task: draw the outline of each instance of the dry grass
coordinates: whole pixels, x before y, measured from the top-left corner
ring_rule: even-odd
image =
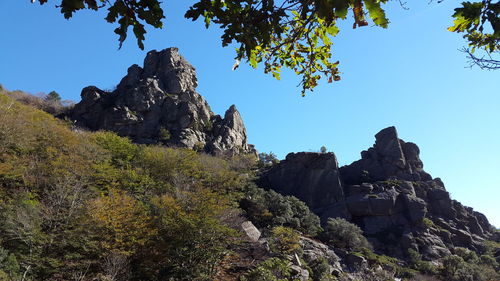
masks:
[[[47,99],[47,94],[41,93],[35,95],[24,92],[19,90],[9,91],[0,84],[0,94],[3,94],[9,96],[15,100],[20,102],[26,105],[39,109],[56,116],[66,113],[76,104],[72,101],[67,100],[59,101],[52,101]]]

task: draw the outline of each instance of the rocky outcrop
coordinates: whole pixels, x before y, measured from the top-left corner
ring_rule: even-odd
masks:
[[[459,246],[478,251],[484,238],[491,236],[491,226],[485,216],[451,199],[439,177],[434,179],[423,170],[423,164],[419,157],[419,148],[415,144],[399,139],[395,127],[389,127],[376,134],[376,141],[373,147],[361,153],[361,159],[349,165],[339,168],[334,153],[291,153],[282,161],[263,173],[258,182],[262,187],[270,188],[287,195],[293,195],[304,201],[324,222],[330,217],[342,217],[362,227],[365,235],[378,251],[394,256],[404,257],[410,248],[417,250],[427,259],[431,260],[449,255],[452,248]]]
[[[150,51],[145,58],[143,67],[132,65],[128,70],[127,74],[120,82],[114,91],[104,91],[92,86],[87,87],[82,90],[80,103],[76,104],[70,116],[78,125],[94,130],[108,130],[130,138],[135,142],[150,144],[155,143],[192,148],[215,154],[255,153],[253,146],[248,144],[246,130],[240,114],[234,105],[227,110],[223,118],[213,113],[204,98],[196,92],[197,80],[195,70],[179,53],[177,48],[169,48],[159,52],[155,51]]]
[[[409,142],[405,142],[399,139],[395,127],[388,127],[375,135],[376,141],[374,146],[365,151],[361,152],[361,159],[347,166],[342,167],[341,171],[344,182],[348,184],[359,184],[363,182],[369,182],[385,180],[394,178],[411,181],[431,180],[431,176],[423,170],[423,164],[419,157],[420,150],[416,144]]]
[[[312,210],[330,205],[343,199],[344,197],[340,181],[338,164],[335,156],[332,152],[323,154],[302,152],[288,154],[285,160],[274,166],[260,178],[259,185],[266,188],[271,188],[285,195],[294,195],[306,203]]]

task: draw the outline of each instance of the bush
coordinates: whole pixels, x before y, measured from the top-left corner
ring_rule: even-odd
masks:
[[[435,226],[434,222],[428,218],[423,218],[422,222],[426,227],[427,228],[434,228]]]
[[[456,247],[453,249],[453,253],[458,256],[464,259],[465,262],[470,263],[478,263],[479,259],[476,253],[475,252],[465,248],[461,247]]]
[[[493,256],[487,255],[481,255],[479,259],[480,263],[487,266],[491,267],[495,269],[499,267],[499,265],[495,258]]]
[[[113,165],[120,167],[126,167],[130,166],[132,161],[139,155],[140,149],[138,145],[132,143],[128,138],[120,137],[113,133],[109,132],[98,132],[94,134],[93,133],[92,138],[94,142],[109,152],[111,156],[111,160]]]
[[[340,280],[345,281],[355,280],[356,281],[384,281],[395,280],[394,275],[394,273],[388,271],[383,269],[377,269],[365,268],[364,270],[350,274],[350,278],[340,278]]]
[[[279,281],[286,280],[297,281],[291,278],[291,270],[289,266],[289,261],[277,258],[271,258],[261,263],[254,269],[239,280],[244,281]]]
[[[161,127],[159,133],[159,139],[161,143],[165,144],[169,141],[171,140],[172,136],[169,130],[163,127]]]
[[[105,250],[103,254],[106,255],[113,253],[125,256],[131,256],[148,242],[151,237],[157,235],[157,230],[152,227],[152,218],[148,213],[146,206],[134,198],[119,190],[110,190],[109,195],[100,197],[90,202],[88,210],[89,223],[99,239],[101,248]]]
[[[205,150],[205,143],[201,142],[196,142],[193,147],[193,150],[197,152],[204,152]]]
[[[20,267],[14,254],[10,253],[6,250],[1,247],[0,248],[0,280],[16,280],[18,276],[19,270],[20,272]]]
[[[474,252],[468,250],[463,248],[455,248],[454,252],[461,255],[452,255],[445,257],[442,261],[441,275],[445,280],[454,281],[463,281],[467,280],[474,281],[480,281],[499,280],[500,275],[493,267],[482,264],[478,264],[479,260]],[[467,260],[462,257],[463,255]]]
[[[280,226],[273,228],[271,237],[270,242],[270,247],[271,251],[276,253],[280,255],[290,255],[296,253],[300,251],[300,236],[295,230],[285,227]]]
[[[413,269],[417,270],[422,273],[429,274],[436,274],[437,270],[435,266],[430,263],[430,262],[422,260],[422,256],[420,253],[413,249],[408,249],[408,265]]]
[[[336,280],[336,278],[330,274],[330,266],[326,258],[320,256],[310,264],[309,265],[311,269],[311,276],[313,281],[331,281]]]
[[[240,206],[244,211],[246,217],[254,223],[259,228],[271,229],[277,226],[286,226],[297,230],[305,234],[313,236],[317,234],[321,231],[320,222],[319,218],[313,213],[310,210],[305,203],[292,196],[284,196],[271,190],[267,191],[257,187],[252,183],[247,189],[244,196],[240,202]]]
[[[371,245],[363,235],[362,230],[357,226],[341,218],[329,218],[326,224],[325,229],[321,236],[324,241],[329,244],[335,247],[350,251],[359,251],[365,248],[371,249]]]
[[[178,192],[176,196],[164,195],[153,199],[153,204],[158,214],[157,222],[159,243],[144,253],[147,258],[154,251],[158,256],[152,263],[152,267],[159,268],[159,272],[163,272],[162,280],[211,280],[221,262],[227,253],[231,238],[235,237],[236,232],[221,222],[220,219],[229,207],[229,200],[225,197],[205,189],[194,192]],[[143,276],[140,280],[144,280]]]
[[[264,153],[259,153],[258,157],[259,159],[259,166],[262,167],[268,167],[273,165],[279,163],[279,161],[276,156],[273,152],[267,153],[266,153],[262,152]]]

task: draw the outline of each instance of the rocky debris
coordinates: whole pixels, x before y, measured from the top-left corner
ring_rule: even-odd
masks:
[[[300,244],[302,249],[302,256],[307,264],[314,264],[315,261],[321,258],[325,258],[329,265],[330,271],[329,273],[335,276],[339,276],[343,272],[342,267],[340,263],[340,259],[330,247],[322,243],[306,237],[301,236],[300,240]]]
[[[218,155],[222,154],[255,153],[253,146],[248,144],[246,130],[240,114],[234,105],[227,110],[223,118],[213,113],[204,98],[196,92],[197,80],[195,69],[180,55],[177,48],[170,48],[160,51],[149,51],[145,59],[143,67],[132,65],[128,70],[127,74],[120,82],[114,91],[104,91],[94,86],[83,88],[80,101],[68,116],[78,125],[93,130],[107,130],[131,138],[134,142],[150,144],[159,143],[176,146],[192,148]]]
[[[300,153],[291,153],[287,155],[285,160],[274,166],[260,178],[259,185],[266,188],[271,188],[279,192],[284,195],[294,195],[306,203],[311,209],[315,209],[330,205],[343,199],[343,193],[339,176],[338,164],[334,153],[310,153],[302,152]]]
[[[330,217],[342,217],[360,226],[376,251],[389,255],[404,258],[410,248],[419,251],[425,259],[432,260],[449,255],[453,247],[464,247],[477,251],[481,250],[481,241],[491,235],[491,226],[484,215],[451,199],[442,182],[439,178],[434,179],[423,170],[423,164],[419,157],[419,148],[415,144],[399,140],[395,127],[389,127],[376,134],[376,141],[373,147],[361,153],[362,159],[339,169],[334,153],[325,154],[304,152],[289,154],[285,159],[262,174],[258,182],[261,187],[273,189],[283,194],[296,196],[307,204],[321,219],[323,223]]]

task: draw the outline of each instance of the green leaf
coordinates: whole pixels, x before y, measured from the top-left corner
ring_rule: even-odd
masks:
[[[326,28],[327,33],[332,36],[336,36],[338,34],[339,30],[339,28],[334,24],[331,25]]]
[[[370,17],[376,25],[377,25],[387,29],[389,22],[386,16],[385,12],[381,7],[380,3],[375,0],[365,0],[365,5],[368,11]]]
[[[280,80],[280,73],[278,72],[273,71],[272,74],[275,79]]]

